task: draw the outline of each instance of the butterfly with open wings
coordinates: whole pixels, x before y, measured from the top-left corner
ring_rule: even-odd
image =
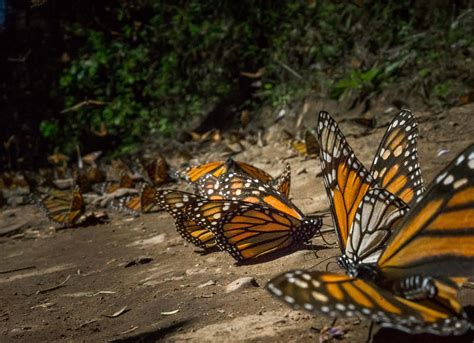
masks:
[[[185,180],[195,185],[198,190],[206,183],[206,177],[209,175],[215,177],[220,177],[220,176],[230,172],[234,172],[247,175],[264,183],[273,185],[275,188],[287,196],[289,196],[290,187],[291,171],[288,163],[282,173],[274,179],[270,174],[259,168],[243,162],[233,160],[232,158],[229,158],[225,161],[215,161],[200,165],[189,167],[182,171],[179,171],[174,174],[178,177]]]
[[[254,188],[263,187],[272,193],[276,193],[278,197],[289,197],[291,181],[291,169],[289,164],[286,164],[285,168],[281,174],[271,182],[272,188],[268,188],[268,183],[265,183],[258,179],[244,173],[232,171],[224,173],[217,177],[212,174],[208,174],[200,178],[194,185],[195,193],[203,197],[215,200],[227,198],[232,198],[236,200],[245,196],[246,189],[252,184]]]
[[[212,182],[213,186],[206,188],[205,196],[175,191],[157,190],[156,201],[175,218],[177,230],[187,240],[198,246],[206,247],[196,236],[209,238],[208,233],[213,235],[219,248],[230,253],[236,260],[240,261],[258,257],[271,252],[306,242],[316,234],[321,225],[321,217],[308,218],[304,216],[301,211],[282,194],[272,187],[246,175],[235,173],[226,173]],[[216,178],[212,176],[205,176],[209,179]]]

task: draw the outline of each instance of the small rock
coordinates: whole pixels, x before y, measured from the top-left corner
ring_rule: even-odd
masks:
[[[137,241],[127,245],[128,247],[133,246],[140,246],[147,247],[151,246],[165,242],[165,240],[166,234],[162,233],[150,238]]]
[[[207,273],[207,270],[209,270],[205,267],[201,268],[191,268],[185,271],[186,276],[187,275],[191,275]]]
[[[198,286],[198,288],[203,288],[209,286],[216,285],[216,282],[212,280],[209,280],[209,281]]]
[[[246,288],[255,287],[259,287],[259,286],[254,277],[242,277],[232,282],[226,286],[226,288],[225,292],[228,293],[241,289]]]

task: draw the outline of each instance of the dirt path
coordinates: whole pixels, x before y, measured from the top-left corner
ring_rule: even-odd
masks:
[[[232,258],[221,251],[202,256],[191,246],[184,244],[174,229],[172,219],[165,213],[150,214],[135,218],[112,213],[110,224],[55,231],[36,207],[28,206],[1,211],[1,228],[28,220],[30,226],[20,235],[0,238],[0,341],[117,341],[270,341],[285,342],[317,340],[319,330],[331,322],[327,319],[292,310],[272,299],[263,287],[269,278],[287,269],[312,267],[325,258],[339,254],[336,245],[328,247],[319,236],[312,241],[318,256],[311,250],[299,251],[275,260],[255,265],[236,266]],[[426,183],[449,161],[474,139],[474,105],[468,105],[439,113],[416,113],[420,128],[419,151]],[[320,162],[297,157],[286,159],[291,165],[293,173],[291,194],[295,203],[306,213],[328,209],[321,177],[317,177]],[[234,158],[253,163],[275,175],[283,168],[284,159],[294,154],[281,139],[279,129],[269,129],[265,137],[268,143],[265,147],[251,146]],[[348,138],[359,158],[369,166],[385,127],[362,134],[365,129],[350,123],[341,123],[344,133],[353,133]],[[385,342],[440,341],[473,342],[473,336],[452,339],[442,339],[420,336],[409,336],[389,330],[375,329],[374,339]],[[337,321],[348,330],[341,342],[359,342],[367,340],[368,323],[356,321]],[[252,277],[256,282],[234,292],[226,293],[227,284],[244,277]],[[474,290],[462,289],[460,299],[463,304],[474,305]],[[333,233],[323,236],[328,242],[336,242]],[[381,115],[380,122],[388,122],[392,114]],[[305,119],[308,124],[314,121],[314,114]],[[7,273],[2,272],[21,268],[25,269]],[[325,268],[326,262],[315,268]],[[344,117],[336,114],[338,120]]]

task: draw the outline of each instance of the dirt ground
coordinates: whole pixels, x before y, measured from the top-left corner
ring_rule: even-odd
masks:
[[[18,235],[0,237],[0,341],[131,341],[242,341],[285,342],[319,340],[319,330],[332,323],[329,319],[290,309],[270,296],[263,287],[270,278],[288,269],[299,268],[325,269],[328,261],[315,266],[325,259],[339,254],[335,234],[324,234],[324,240],[335,244],[328,246],[320,236],[313,240],[313,250],[301,250],[265,263],[237,266],[229,255],[219,252],[203,255],[192,246],[185,243],[175,231],[171,217],[165,213],[152,213],[137,218],[109,212],[110,222],[102,225],[55,230],[35,205],[3,209],[0,216],[0,229],[17,224],[27,223]],[[314,127],[317,110],[329,107],[337,121],[348,116],[334,105],[314,100],[297,109],[265,132],[263,146],[246,144],[243,152],[233,157],[238,160],[249,162],[277,176],[287,161],[292,167],[291,198],[305,213],[329,210],[320,173],[319,161],[297,156],[284,139],[282,128],[294,125],[297,114],[305,113],[302,122],[309,128]],[[429,183],[438,171],[474,139],[474,104],[435,113],[413,111],[418,119],[420,131],[419,152],[425,182]],[[359,158],[368,166],[390,119],[397,113],[394,109],[381,105],[375,110],[378,128],[371,129],[346,121],[341,123],[341,127]],[[473,342],[472,332],[463,337],[446,338],[424,335],[412,336],[391,330],[374,328],[373,340],[383,342],[449,342]],[[367,340],[369,322],[338,320],[347,332],[340,342],[363,342]],[[227,284],[244,277],[250,277],[257,281],[232,292],[226,292]],[[459,298],[464,305],[474,305],[474,289],[462,288]],[[201,161],[221,157],[204,150],[197,158]],[[329,269],[336,270],[333,263]]]

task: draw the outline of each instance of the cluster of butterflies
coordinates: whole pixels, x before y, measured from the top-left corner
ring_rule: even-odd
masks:
[[[474,274],[474,143],[466,148],[436,177],[427,190],[424,186],[417,155],[417,121],[410,111],[403,110],[393,119],[381,141],[370,170],[359,161],[333,118],[326,112],[320,112],[316,129],[316,141],[305,148],[316,146],[336,234],[341,252],[337,262],[345,274],[303,270],[288,271],[272,279],[266,286],[270,293],[294,308],[333,317],[365,318],[385,327],[395,328],[410,333],[431,333],[441,335],[460,335],[471,329],[471,324],[456,297],[463,282]],[[187,241],[200,248],[226,251],[239,262],[254,260],[268,254],[279,254],[307,243],[321,230],[323,216],[303,214],[289,199],[291,176],[290,168],[287,164],[279,177],[273,178],[266,172],[249,164],[228,159],[195,166],[173,173],[173,178],[187,181],[193,188],[193,192],[163,189],[145,184],[139,194],[121,199],[120,207],[128,209],[130,213],[147,212],[152,208],[164,209],[174,218],[177,231]],[[62,208],[57,210],[58,216],[67,214],[71,223],[83,205],[80,193],[75,191],[73,199],[64,200]],[[42,201],[54,221],[62,222],[63,218],[54,219],[56,200],[49,205],[47,198]]]
[[[474,144],[470,145],[439,174],[427,190],[424,186],[417,155],[417,122],[411,111],[403,110],[391,122],[379,146],[370,170],[359,161],[333,118],[326,112],[320,112],[316,133],[324,182],[341,253],[337,261],[345,273],[300,270],[288,271],[272,279],[267,285],[267,291],[294,308],[333,317],[357,317],[371,320],[384,327],[394,328],[410,333],[429,333],[441,335],[457,335],[465,333],[472,326],[456,297],[458,290],[466,279],[474,275]],[[176,174],[195,186],[193,193],[171,190],[156,189],[155,202],[174,217],[177,230],[186,240],[201,248],[208,249],[216,247],[227,252],[238,261],[245,261],[309,242],[322,226],[322,216],[305,216],[288,198],[290,187],[290,169],[288,165],[279,177],[274,179],[264,171],[244,163],[228,160],[191,167]]]
[[[50,188],[40,194],[36,199],[40,207],[50,220],[62,227],[69,227],[80,224],[101,221],[102,217],[93,212],[87,213],[83,193],[90,191],[102,196],[111,196],[108,203],[109,208],[135,216],[140,214],[153,212],[158,209],[154,200],[155,188],[170,180],[168,173],[168,166],[163,157],[159,156],[158,158],[142,161],[134,165],[139,165],[138,172],[133,172],[121,163],[114,167],[121,173],[118,181],[104,181],[100,171],[96,166],[82,169],[76,176],[74,190],[61,190]],[[112,195],[119,191],[117,197]],[[120,190],[126,190],[121,195]]]

